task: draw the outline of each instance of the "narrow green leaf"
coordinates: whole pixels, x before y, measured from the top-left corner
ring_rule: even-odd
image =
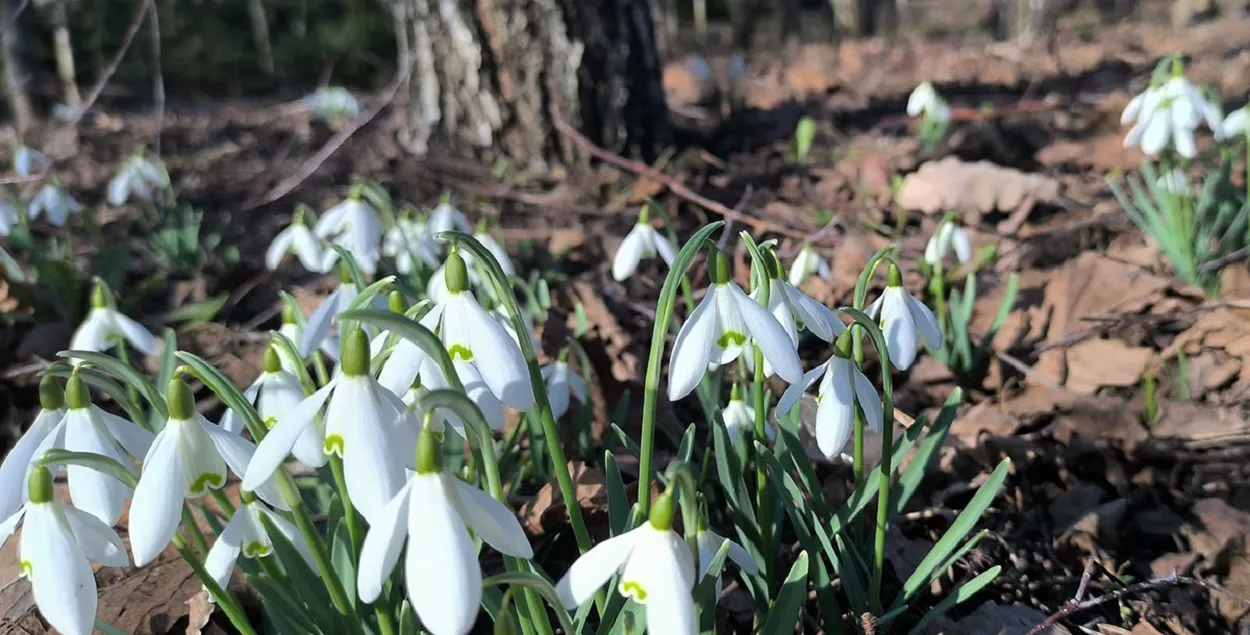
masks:
[[[692,423],[687,428],[681,439],[677,455],[677,460],[686,463],[691,463],[694,450],[694,439],[695,427]]]
[[[97,618],[95,621],[95,628],[100,631],[105,635],[128,635],[123,631]]]
[[[356,598],[356,571],[353,553],[354,549],[348,530],[346,521],[342,521],[332,534],[331,557],[335,570],[339,577],[348,597]]]
[[[290,596],[283,586],[283,581],[274,580],[265,576],[251,577],[249,582],[256,587],[256,591],[263,599],[262,605],[264,610],[285,633],[312,633],[318,630],[308,616],[308,610]]]
[[[924,441],[917,448],[907,468],[900,477],[891,496],[891,503],[895,517],[901,514],[923,479],[929,468],[936,459],[954,421],[958,406],[962,400],[962,390],[956,387],[946,400],[933,425],[926,428],[926,422],[923,416],[915,424],[925,431]]]
[[[291,340],[285,335],[276,330],[269,331],[271,344],[277,347],[280,354],[292,361],[305,396],[311,395],[317,388],[304,359],[299,355],[298,345]]]
[[[956,606],[966,601],[994,581],[1001,571],[1001,566],[997,565],[978,575],[971,580],[957,588],[931,609],[909,630],[907,635],[919,635],[925,631],[929,624]]]
[[[295,320],[300,332],[306,328],[307,320],[302,308],[294,297],[284,290],[280,290],[278,293],[283,303],[292,315]]]
[[[229,408],[242,418],[246,427],[258,444],[268,430],[258,412],[236,385],[216,368],[200,357],[189,352],[179,351],[176,355],[183,363],[189,367],[194,376],[206,385]]]
[[[808,570],[808,553],[804,550],[799,555],[786,578],[774,604],[761,631],[762,635],[789,635],[796,632],[796,623],[799,612],[807,599],[806,582]]]
[[[163,419],[168,416],[166,404],[161,392],[142,374],[137,370],[114,357],[103,353],[88,351],[71,351],[58,352],[59,357],[71,360],[77,359],[89,363],[119,379],[122,383],[136,388],[153,409],[160,413]]]
[[[729,542],[725,541],[714,555],[703,578],[697,582],[693,595],[697,609],[704,608],[711,610],[701,610],[699,617],[699,628],[700,632],[714,631],[717,604],[716,587],[722,573],[729,551]]]
[[[229,300],[229,294],[221,294],[214,297],[201,301],[181,306],[165,314],[162,322],[176,324],[180,323],[195,324],[209,322],[213,320]]]
[[[53,448],[45,451],[41,457],[36,457],[37,463],[44,466],[57,465],[76,465],[92,469],[112,477],[132,488],[137,487],[138,477],[132,470],[113,459],[99,454],[80,452],[74,452]]]
[[[140,405],[131,399],[129,393],[119,384],[110,377],[93,368],[82,367],[77,370],[80,377],[89,385],[100,390],[111,399],[122,407],[131,421],[140,426],[145,419],[145,414]],[[46,373],[61,378],[69,378],[74,368],[63,362],[57,362],[50,366]]]
[[[605,451],[604,462],[608,503],[610,534],[614,537],[625,532],[630,510],[627,495],[622,476],[614,455],[611,451]]]
[[[526,571],[513,571],[496,575],[483,580],[482,586],[517,585],[526,587],[537,591],[547,603],[556,616],[565,633],[574,633],[571,616],[564,607],[551,583],[538,574]]]

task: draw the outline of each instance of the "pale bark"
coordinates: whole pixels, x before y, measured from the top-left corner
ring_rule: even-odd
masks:
[[[3,86],[10,112],[20,138],[29,127],[33,117],[33,111],[27,90],[26,73],[21,57],[20,29],[13,13],[14,5],[8,0],[0,0],[0,55],[3,59]]]
[[[77,84],[73,49],[68,27],[66,0],[55,0],[52,6],[54,49],[58,76],[63,86],[65,103],[73,108],[81,105],[81,98]]]
[[[248,0],[247,2],[250,24],[254,42],[257,50],[259,66],[265,74],[272,75],[275,70],[273,54],[270,39],[270,32],[264,6],[262,0]]]

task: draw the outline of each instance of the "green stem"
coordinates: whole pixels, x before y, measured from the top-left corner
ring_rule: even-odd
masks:
[[[242,609],[233,594],[222,588],[208,573],[199,557],[177,535],[173,541],[176,549],[200,579],[205,588],[234,627],[242,635],[257,635]]]
[[[184,503],[182,511],[182,523],[186,529],[191,538],[195,548],[201,554],[206,556],[209,551],[209,546],[205,537],[192,513],[189,505]]]
[[[349,536],[353,547],[352,553],[358,556],[363,543],[364,531],[360,524],[360,518],[349,496],[344,473],[342,458],[336,455],[330,455],[329,461],[336,488],[340,495],[340,499],[343,505],[344,516],[348,529]]]
[[[127,366],[133,368],[126,343],[124,340],[118,342],[116,347],[118,359]],[[128,398],[134,403],[142,403],[139,399],[139,394],[137,389],[129,383],[126,383],[126,389]],[[141,425],[143,425],[142,422],[134,422]]]
[[[231,519],[236,511],[236,507],[220,489],[210,489],[210,492],[227,521]]]
[[[756,467],[756,488],[757,514],[760,530],[760,550],[764,560],[764,565],[761,576],[765,583],[765,588],[771,588],[772,574],[775,569],[775,554],[772,548],[774,531],[771,515],[772,503],[768,494],[767,468],[763,459],[757,457],[755,461]],[[754,347],[754,431],[756,440],[763,446],[767,447],[764,360],[762,352],[758,347]],[[760,295],[766,303],[767,290]]]
[[[319,349],[312,352],[313,364],[317,377],[318,386],[324,386],[328,383],[330,378],[324,358]]]
[[[380,635],[395,635],[396,632],[393,618],[389,610],[380,603],[375,606],[375,614],[378,624]]]
[[[853,476],[857,487],[863,481],[865,461],[864,457],[865,445],[865,437],[864,433],[865,423],[862,409],[856,399],[855,403],[853,437]],[[860,340],[860,334],[858,330],[853,336],[853,357],[856,368],[862,369],[864,361],[864,349]]]
[[[881,591],[883,578],[886,535],[890,518],[891,464],[894,425],[892,409],[885,413],[882,429],[882,451],[879,466],[880,479],[878,501],[871,596],[871,608],[875,615],[882,615]]]

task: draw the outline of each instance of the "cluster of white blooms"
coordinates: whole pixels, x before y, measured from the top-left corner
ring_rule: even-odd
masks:
[[[1124,147],[1140,147],[1147,155],[1155,155],[1170,148],[1183,157],[1192,158],[1196,155],[1195,133],[1200,123],[1205,123],[1218,139],[1224,137],[1227,123],[1222,121],[1219,106],[1210,100],[1181,74],[1179,64],[1175,64],[1172,73],[1167,78],[1156,78],[1144,92],[1134,97],[1126,106],[1121,117],[1121,125],[1133,124],[1124,141]]]
[[[912,118],[922,116],[926,119],[943,125],[950,121],[951,110],[943,98],[939,95],[934,87],[930,82],[926,81],[916,87],[909,97],[906,109],[908,115]]]

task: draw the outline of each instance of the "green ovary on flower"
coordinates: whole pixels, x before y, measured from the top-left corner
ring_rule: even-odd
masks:
[[[619,591],[621,595],[631,597],[636,603],[646,603],[648,598],[648,594],[646,590],[640,582],[632,580],[622,580],[619,586]]]
[[[727,331],[720,336],[717,340],[717,345],[724,350],[733,346],[743,346],[748,338],[745,334],[731,331]]]
[[[370,351],[369,338],[358,324],[353,324],[348,330],[344,337],[341,349],[342,367],[342,374],[346,377],[360,377],[368,374],[370,369]]]
[[[213,489],[220,489],[224,484],[224,479],[220,474],[208,473],[204,473],[197,477],[191,484],[188,491],[193,495],[197,496],[206,493],[210,487]]]
[[[55,377],[51,375],[44,375],[40,382],[38,391],[40,399],[40,405],[43,410],[59,410],[65,406],[65,395]]]
[[[89,408],[92,404],[90,394],[81,378],[75,372],[68,380],[65,391],[65,401],[69,409],[73,410]]]
[[[27,484],[28,494],[31,503],[36,504],[42,504],[51,502],[53,498],[53,478],[50,471],[41,465],[32,469],[29,475],[29,479]]]

